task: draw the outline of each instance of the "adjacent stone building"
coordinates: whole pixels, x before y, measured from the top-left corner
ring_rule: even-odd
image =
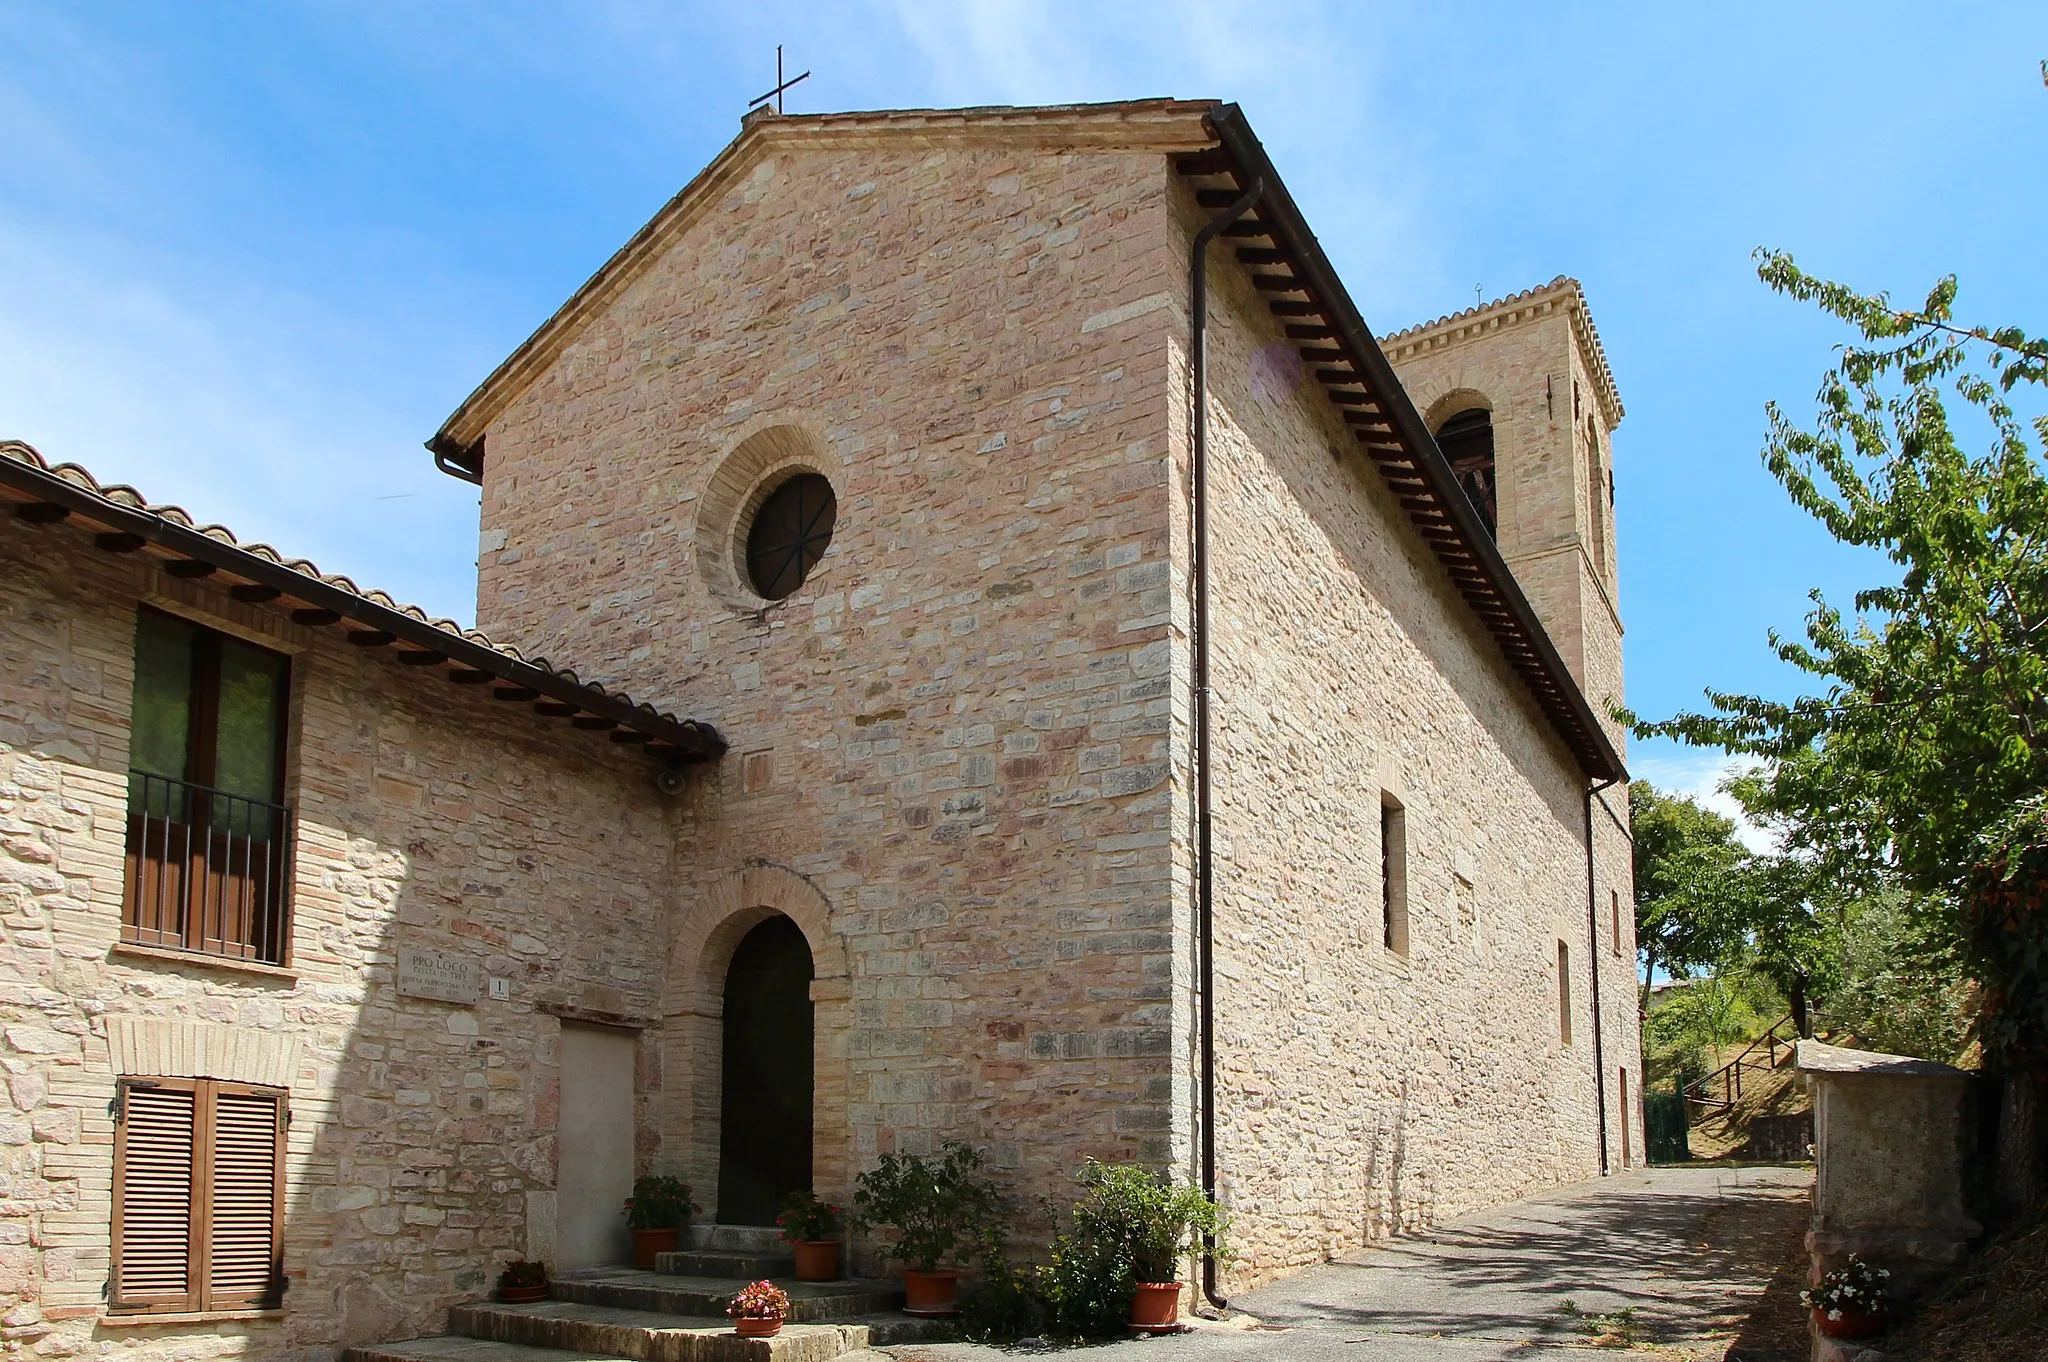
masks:
[[[12,446],[0,447],[0,624],[0,1060],[8,1071],[0,1273],[9,1337],[51,1354],[146,1341],[177,1354],[295,1355],[426,1332],[520,1254],[571,1265],[617,1254],[617,1198],[636,1170],[683,1173],[712,1217],[757,1224],[794,1185],[839,1201],[877,1153],[973,1142],[1021,1207],[1062,1188],[1083,1157],[1144,1161],[1214,1186],[1238,1225],[1230,1290],[1437,1218],[1641,1159],[1625,787],[1609,705],[1622,697],[1609,437],[1622,412],[1580,292],[1569,280],[1375,342],[1235,107],[1154,100],[1092,107],[760,117],[458,409],[431,444],[442,467],[483,487],[477,635],[434,621]],[[274,1186],[282,1282],[147,1293],[142,1239],[122,1240],[115,1168],[150,1120],[197,1148],[191,1273],[236,1263],[233,1164],[282,1111]]]

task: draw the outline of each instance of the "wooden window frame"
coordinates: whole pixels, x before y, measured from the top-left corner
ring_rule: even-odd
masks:
[[[277,814],[276,861],[259,879],[246,875],[233,879],[243,896],[254,896],[257,884],[276,905],[262,929],[249,922],[248,941],[228,937],[225,924],[232,871],[218,876],[210,867],[214,840],[207,794],[192,792],[189,828],[201,834],[196,839],[187,834],[184,859],[172,857],[167,820],[153,857],[147,819],[137,813],[132,783],[141,773],[132,770],[124,876],[121,939],[130,944],[287,968],[292,965],[294,853],[296,834],[291,808],[285,803],[296,664],[287,652],[222,631],[180,614],[143,604],[137,613],[167,619],[194,632],[194,648],[185,769],[181,776],[161,779],[210,792],[217,778],[221,644],[234,641],[282,659],[281,707],[276,720],[273,785],[267,801]],[[181,923],[175,932],[164,926],[162,914],[175,906]],[[255,904],[236,903],[238,910],[255,915]],[[151,925],[146,901],[155,909],[156,921]],[[164,887],[175,866],[175,887]]]
[[[288,1091],[274,1087],[216,1079],[165,1077],[123,1077],[117,1084],[112,1190],[110,1271],[108,1287],[109,1313],[132,1315],[270,1310],[281,1308],[286,1284],[282,1267],[282,1234],[286,1190],[285,1169],[290,1117]],[[131,1301],[122,1295],[124,1216],[128,1179],[130,1126],[126,1116],[130,1093],[138,1088],[193,1094],[193,1139],[186,1249],[186,1291],[179,1295],[157,1294]],[[214,1162],[219,1097],[223,1095],[274,1098],[277,1110],[272,1171],[269,1257],[272,1269],[266,1289],[258,1295],[217,1293],[212,1281]]]

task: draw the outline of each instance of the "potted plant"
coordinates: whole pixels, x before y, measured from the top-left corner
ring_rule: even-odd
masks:
[[[800,1281],[832,1281],[839,1276],[840,1233],[839,1208],[826,1203],[808,1189],[790,1193],[776,1222],[784,1240],[790,1244],[795,1260],[795,1276]]]
[[[1109,1252],[1104,1256],[1128,1265],[1130,1275],[1129,1327],[1146,1333],[1179,1330],[1179,1303],[1184,1284],[1179,1278],[1180,1262],[1209,1243],[1209,1251],[1223,1262],[1230,1256],[1224,1237],[1226,1221],[1222,1210],[1196,1187],[1178,1185],[1151,1169],[1136,1165],[1111,1165],[1089,1160],[1076,1177],[1085,1189],[1073,1212],[1076,1230],[1085,1240]]]
[[[778,1334],[789,1309],[789,1299],[783,1291],[768,1280],[760,1280],[746,1286],[732,1298],[727,1307],[727,1314],[733,1319],[736,1332],[743,1338],[770,1338]]]
[[[634,1242],[634,1266],[645,1269],[655,1268],[657,1254],[676,1250],[681,1230],[699,1208],[693,1201],[691,1188],[674,1175],[649,1175],[636,1179],[632,1195],[622,1204]]]
[[[937,1155],[888,1154],[857,1180],[853,1222],[857,1228],[894,1229],[898,1236],[889,1256],[901,1265],[908,1314],[933,1316],[956,1314],[959,1271],[939,1265],[953,1257],[962,1239],[997,1216],[1001,1207],[994,1190],[978,1176],[982,1156],[963,1144],[949,1140]]]
[[[544,1263],[513,1259],[503,1269],[497,1283],[496,1298],[500,1303],[525,1303],[546,1299],[550,1290],[547,1269]]]
[[[1848,1339],[1870,1338],[1886,1329],[1894,1309],[1886,1285],[1890,1271],[1872,1265],[1852,1254],[1845,1266],[1825,1273],[1816,1287],[1801,1291],[1801,1301],[1810,1308],[1816,1328],[1829,1337]]]

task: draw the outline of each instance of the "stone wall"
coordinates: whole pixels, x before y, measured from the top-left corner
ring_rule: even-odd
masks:
[[[1220,1169],[1244,1258],[1230,1278],[1237,1288],[1380,1237],[1601,1171],[1590,960],[1599,966],[1610,1163],[1643,1151],[1638,1111],[1622,1112],[1617,1071],[1629,1070],[1632,1109],[1641,1069],[1634,1015],[1632,907],[1615,939],[1609,893],[1633,904],[1627,840],[1595,805],[1597,925],[1588,925],[1585,777],[1395,504],[1235,263],[1212,263],[1209,352],[1219,953]],[[1384,945],[1380,830],[1383,799],[1399,803],[1405,824],[1406,951]],[[1558,943],[1567,944],[1572,975],[1573,1040],[1559,1041]],[[1538,474],[1510,457],[1509,515],[1539,495]],[[1466,381],[1495,390],[1528,375],[1472,372]],[[1625,824],[1625,790],[1607,793]],[[1183,232],[1201,220],[1190,205],[1180,215]]]
[[[9,1088],[0,1105],[0,1296],[7,1344],[55,1357],[145,1346],[150,1356],[325,1356],[333,1346],[440,1331],[448,1304],[478,1298],[507,1258],[551,1251],[558,1014],[655,1021],[671,828],[641,757],[493,706],[487,695],[401,669],[339,639],[94,549],[70,526],[31,527],[10,517],[0,524],[0,1052]],[[285,971],[141,954],[119,945],[134,610],[144,600],[292,654],[294,717],[286,797],[298,816],[292,956]],[[163,1071],[165,1063],[253,1081],[289,1081],[292,1109],[283,1261],[291,1284],[282,1318],[140,1324],[105,1317],[115,1073]],[[397,943],[459,950],[510,984],[510,999],[464,1007],[395,996]],[[647,1042],[641,1159],[659,1157],[657,1046]]]
[[[956,130],[858,138],[762,133],[654,237],[668,243],[489,426],[478,614],[489,631],[722,727],[736,750],[685,806],[664,1089],[672,1166],[704,1181],[715,1166],[718,991],[733,943],[764,911],[786,911],[805,928],[818,963],[816,1181],[828,1198],[877,1153],[959,1137],[984,1146],[1023,1207],[1091,1155],[1194,1169],[1193,905],[1188,885],[1185,404],[1187,205],[1161,146],[1049,151],[1047,137]],[[1635,1072],[1630,942],[1588,948],[1582,780],[1533,705],[1356,459],[1310,389],[1273,389],[1293,355],[1226,279],[1227,373],[1218,394],[1226,467],[1233,697],[1226,719],[1228,889],[1226,1167],[1249,1254],[1240,1281],[1597,1168],[1587,958],[1605,966],[1611,1142],[1619,1161],[1617,1068]],[[747,508],[790,467],[826,473],[840,497],[836,538],[809,583],[780,603],[752,598],[732,560]],[[1377,954],[1379,790],[1414,797],[1416,947],[1406,963]],[[1571,943],[1580,1039],[1561,1049],[1527,1018],[1556,1015],[1556,941]],[[1625,841],[1596,813],[1601,886],[1628,894]],[[1320,1007],[1331,1026],[1304,1039],[1291,1020]]]
[[[810,937],[819,975],[815,1164],[820,1194],[842,1199],[852,1171],[887,1149],[923,1150],[950,1136],[981,1143],[1026,1211],[1088,1157],[1166,1159],[1170,1114],[1169,647],[1167,292],[1180,269],[1167,236],[1164,149],[1047,151],[1039,140],[948,133],[813,144],[770,127],[702,196],[668,246],[489,429],[478,615],[484,628],[721,727],[735,751],[685,806],[666,1120],[682,1170],[707,1179],[716,1155],[718,989],[739,930],[768,908],[791,913]],[[836,485],[839,523],[830,549],[804,588],[774,604],[752,597],[732,564],[733,540],[749,500],[789,466],[824,472]]]

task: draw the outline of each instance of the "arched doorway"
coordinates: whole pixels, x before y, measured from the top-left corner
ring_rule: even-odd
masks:
[[[757,924],[741,941],[728,968],[724,994],[718,1218],[722,1224],[771,1225],[789,1192],[812,1186],[813,1007],[809,994],[814,962],[801,928],[780,913]]]

